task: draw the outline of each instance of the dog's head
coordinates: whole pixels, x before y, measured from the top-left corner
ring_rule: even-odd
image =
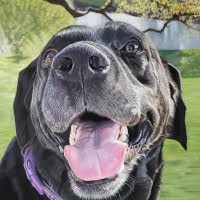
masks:
[[[180,77],[178,71],[172,66],[161,60],[157,51],[147,37],[131,25],[119,22],[111,22],[100,28],[91,28],[83,26],[74,26],[66,28],[57,33],[48,43],[38,58],[20,74],[17,96],[15,102],[15,114],[18,139],[20,146],[24,146],[30,139],[34,133],[44,149],[48,149],[59,158],[61,164],[67,172],[69,183],[74,193],[81,198],[96,199],[108,198],[118,193],[125,184],[137,164],[138,160],[145,159],[148,151],[153,147],[155,143],[167,137],[178,140],[186,149],[185,114],[185,107],[181,95]],[[52,165],[46,165],[47,169]]]

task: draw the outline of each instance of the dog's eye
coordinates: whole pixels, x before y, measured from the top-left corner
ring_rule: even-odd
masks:
[[[143,49],[141,44],[138,40],[134,40],[129,42],[124,46],[123,50],[122,48],[122,53],[135,54],[137,54],[143,51]]]
[[[46,66],[50,64],[51,64],[53,59],[58,52],[58,51],[54,49],[49,49],[51,50],[47,50],[44,56],[43,62],[45,66],[46,64]]]

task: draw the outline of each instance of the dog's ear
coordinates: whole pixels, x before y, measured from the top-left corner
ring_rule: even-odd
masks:
[[[186,107],[182,98],[181,81],[181,79],[179,71],[172,65],[166,62],[166,60],[162,60],[168,77],[170,94],[171,98],[170,99],[170,114],[167,126],[167,138],[176,140],[177,141],[182,145],[185,150],[187,149],[187,136],[186,132],[185,119]]]
[[[17,90],[14,103],[14,108],[15,122],[17,138],[20,147],[22,147],[33,137],[31,134],[32,123],[30,119],[30,107],[32,95],[32,91],[33,83],[35,75],[37,63],[37,59],[36,59],[27,67],[19,73],[18,83],[17,88]]]

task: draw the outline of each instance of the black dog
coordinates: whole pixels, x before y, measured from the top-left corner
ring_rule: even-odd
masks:
[[[59,31],[48,43],[39,57],[20,73],[14,107],[17,135],[10,144],[4,156],[0,166],[0,197],[6,200],[57,199],[69,200],[78,199],[120,199],[155,200],[159,198],[161,174],[163,166],[162,153],[163,140],[167,137],[178,140],[186,150],[185,108],[181,95],[181,86],[179,73],[174,67],[162,61],[156,49],[147,37],[132,26],[121,22],[111,22],[102,27],[93,29],[85,26],[72,26]]]

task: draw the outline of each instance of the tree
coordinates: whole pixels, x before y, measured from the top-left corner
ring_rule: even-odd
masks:
[[[0,0],[0,33],[2,32],[1,36],[5,37],[5,39],[1,39],[8,41],[8,44],[11,48],[11,53],[14,53],[14,55],[23,56],[29,56],[33,57],[37,55],[39,50],[40,52],[44,45],[60,28],[73,24],[73,18],[62,8],[56,8],[52,5],[46,3],[39,0],[4,0]]]
[[[93,12],[100,13],[107,17],[110,20],[112,20],[107,13],[113,12],[122,13],[126,13],[134,16],[147,18],[154,19],[160,19],[166,21],[161,29],[157,30],[149,28],[145,32],[149,31],[162,32],[167,26],[171,21],[176,20],[181,22],[185,24],[189,27],[196,30],[200,31],[200,0],[142,0],[144,1],[138,0],[44,0],[50,3],[57,4],[62,6],[74,17],[79,17],[84,15],[91,11]]]

